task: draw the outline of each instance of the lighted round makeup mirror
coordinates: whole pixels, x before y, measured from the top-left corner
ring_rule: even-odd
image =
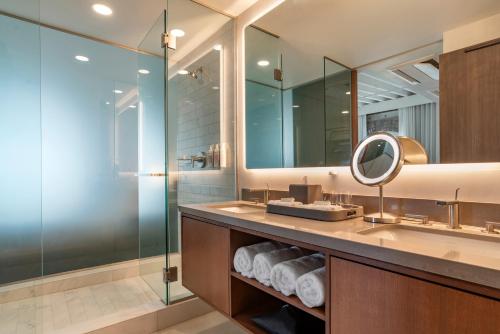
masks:
[[[378,132],[371,135],[359,143],[354,152],[351,162],[351,172],[355,179],[362,184],[370,186],[379,186],[379,212],[377,213],[364,216],[364,220],[373,223],[399,223],[401,218],[383,212],[383,186],[395,178],[399,173],[404,164],[428,164],[428,156],[423,146],[417,141],[408,137],[397,137],[389,133],[383,132]]]

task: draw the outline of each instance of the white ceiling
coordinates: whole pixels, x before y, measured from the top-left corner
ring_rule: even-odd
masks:
[[[424,45],[441,40],[443,32],[456,27],[500,12],[500,0],[494,0],[366,0],[286,0],[284,3],[257,21],[256,25],[280,36],[283,41],[292,45],[301,50],[306,50],[313,57],[327,56],[351,67],[356,67]]]
[[[75,32],[130,47],[139,49],[160,55],[162,51],[160,45],[160,35],[163,31],[163,23],[162,14],[168,3],[168,29],[179,28],[185,31],[186,35],[178,40],[176,53],[186,55],[189,50],[208,38],[222,27],[230,18],[189,0],[44,0],[0,0],[0,10],[16,15]],[[237,13],[256,0],[227,1],[223,0],[206,0],[200,1],[223,12]],[[100,3],[108,5],[113,11],[112,16],[103,16],[96,13],[92,10],[93,3]]]
[[[200,3],[208,6],[217,10],[235,17],[239,15],[258,1],[259,0],[196,0]]]

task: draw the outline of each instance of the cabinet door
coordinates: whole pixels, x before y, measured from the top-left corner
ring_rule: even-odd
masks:
[[[440,150],[442,163],[489,162],[499,162],[500,150],[500,134],[498,130],[500,126],[500,115],[498,111],[500,106],[500,39],[476,46],[444,54],[440,58]]]
[[[185,287],[223,313],[229,314],[229,229],[183,216],[182,221],[182,282]]]
[[[331,334],[338,334],[418,334],[442,334],[446,333],[461,334],[500,334],[500,302],[490,299],[414,278],[337,258],[331,258]]]

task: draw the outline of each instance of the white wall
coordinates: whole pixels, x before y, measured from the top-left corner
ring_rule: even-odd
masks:
[[[443,34],[443,52],[446,53],[463,48],[498,38],[500,38],[500,13],[481,20],[446,31]]]
[[[288,184],[303,182],[303,177],[307,175],[309,183],[320,183],[327,191],[348,192],[355,194],[376,195],[378,190],[358,184],[353,178],[348,167],[330,168],[307,168],[250,170],[245,169],[245,146],[244,137],[245,87],[244,28],[251,23],[282,2],[282,0],[261,0],[237,18],[237,150],[238,178],[239,188],[263,187],[268,183],[272,189],[288,189]],[[430,199],[447,199],[453,197],[455,188],[461,187],[460,199],[466,201],[474,201],[496,203],[500,203],[500,163],[491,163],[489,164],[464,164],[442,165],[408,166],[403,167],[401,174],[390,184],[386,188],[386,195],[391,196]],[[445,35],[444,42],[446,46],[446,40],[451,35]],[[332,171],[336,172],[335,177],[328,174]]]

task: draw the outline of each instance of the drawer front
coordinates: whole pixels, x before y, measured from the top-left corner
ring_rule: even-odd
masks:
[[[417,333],[436,334],[448,333],[461,334],[500,334],[500,302],[495,300],[399,274],[338,258],[331,257],[331,334],[354,334],[358,333],[385,334]]]

